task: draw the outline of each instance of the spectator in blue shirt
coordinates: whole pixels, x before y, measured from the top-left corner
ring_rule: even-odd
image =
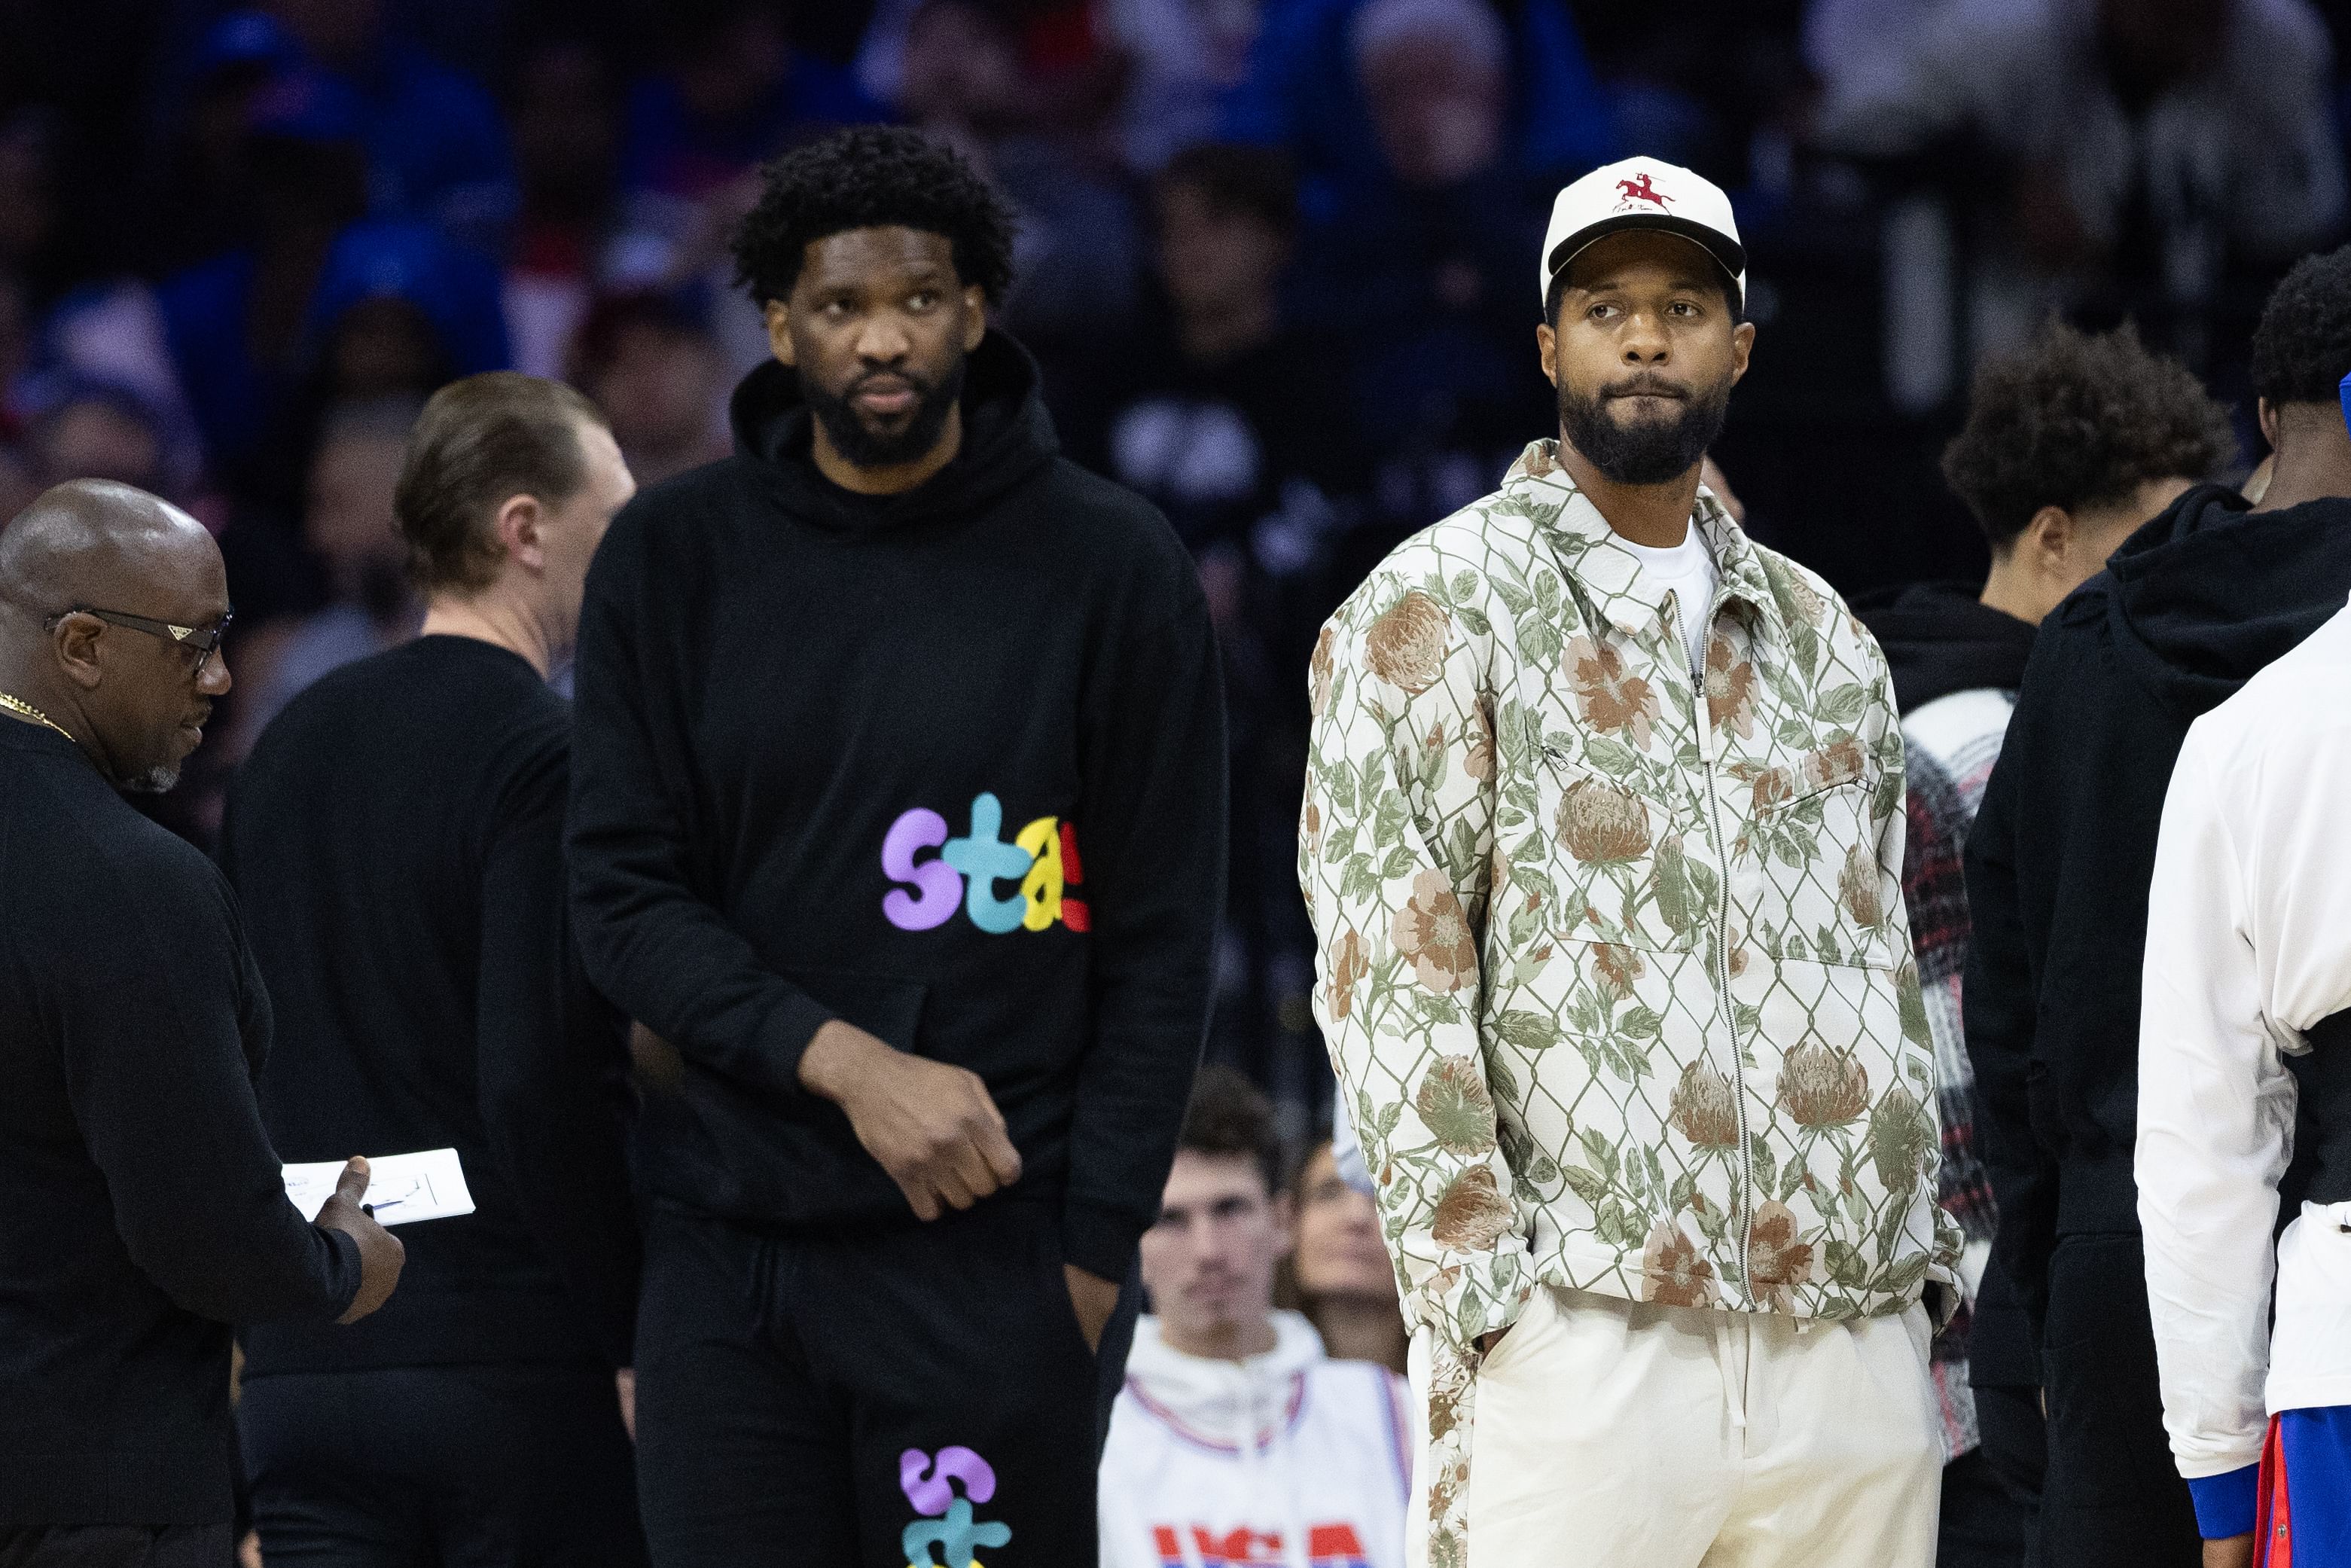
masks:
[[[784,18],[772,0],[672,0],[659,14],[666,34],[663,68],[633,84],[622,162],[624,184],[630,192],[695,203],[732,182],[792,141],[839,125],[887,120],[887,112],[864,94],[847,69],[793,48]]]
[[[270,9],[289,29],[316,64],[338,76],[357,96],[369,168],[371,214],[431,223],[460,241],[492,250],[501,245],[517,207],[516,184],[507,134],[495,100],[479,82],[440,63],[413,43],[390,34],[381,0],[270,0]]]
[[[278,489],[271,466],[299,457],[286,440],[298,406],[329,397],[427,392],[444,378],[505,366],[508,354],[496,268],[422,223],[356,218],[362,206],[358,107],[333,78],[308,71],[275,85],[256,102],[254,160],[263,216],[253,242],[168,278],[157,290],[172,360],[193,410],[215,473],[235,490],[249,496]]]

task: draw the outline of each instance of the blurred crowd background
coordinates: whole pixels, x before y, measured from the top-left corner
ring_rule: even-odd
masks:
[[[275,0],[248,10],[197,0],[0,0],[0,518],[48,483],[90,475],[133,482],[186,505],[220,536],[238,613],[230,710],[161,815],[202,843],[216,831],[221,784],[270,714],[308,679],[414,630],[390,512],[402,441],[422,398],[450,377],[503,365],[569,380],[601,404],[645,485],[725,452],[726,392],[767,351],[761,323],[729,277],[724,242],[768,154],[842,122],[909,121],[960,147],[1017,205],[1021,275],[1003,320],[1038,353],[1066,452],[1155,499],[1195,549],[1222,632],[1233,716],[1233,883],[1212,1051],[1270,1089],[1296,1140],[1327,1112],[1328,1073],[1308,1008],[1312,951],[1293,875],[1308,651],[1320,621],[1394,542],[1492,486],[1520,445],[1556,424],[1533,349],[1538,246],[1552,194],[1583,171],[1636,151],[1692,166],[1733,193],[1761,337],[1717,457],[1753,532],[1854,591],[1907,580],[1980,577],[1985,548],[1935,471],[1977,358],[2023,340],[2052,309],[2092,328],[2128,319],[2240,408],[2242,467],[2261,455],[2244,385],[2245,344],[2262,296],[2294,256],[2344,235],[2348,0]]]

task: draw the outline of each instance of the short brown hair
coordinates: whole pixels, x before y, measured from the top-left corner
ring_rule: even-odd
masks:
[[[495,580],[503,555],[487,525],[498,507],[516,495],[529,495],[552,507],[576,497],[587,482],[586,462],[578,435],[582,424],[609,429],[605,416],[585,396],[560,382],[512,371],[493,371],[465,378],[443,387],[426,402],[411,434],[394,499],[396,516],[408,549],[408,572],[421,591],[480,590]]]
[[[1211,1063],[1199,1071],[1178,1138],[1177,1150],[1212,1157],[1234,1157],[1252,1160],[1261,1174],[1269,1198],[1281,1192],[1282,1149],[1272,1104],[1249,1079],[1228,1066]]]

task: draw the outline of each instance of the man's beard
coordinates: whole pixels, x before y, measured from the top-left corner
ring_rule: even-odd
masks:
[[[182,769],[179,765],[158,763],[125,780],[120,787],[126,793],[160,795],[168,792],[176,787],[180,779]]]
[[[838,394],[829,392],[804,371],[799,377],[803,395],[841,456],[853,467],[871,469],[898,467],[919,461],[935,448],[964,388],[967,358],[960,350],[937,382],[927,382],[908,369],[862,374]],[[907,383],[918,399],[910,419],[895,433],[876,432],[866,425],[852,402],[865,382],[883,376]]]
[[[1612,397],[1664,388],[1667,384],[1639,376],[1604,386],[1599,395],[1587,399],[1575,394],[1562,380],[1558,390],[1558,409],[1562,433],[1570,444],[1608,479],[1623,485],[1657,485],[1676,479],[1698,465],[1719,436],[1725,422],[1731,382],[1728,377],[1710,391],[1682,399],[1677,413],[1667,418],[1621,422],[1605,411]]]

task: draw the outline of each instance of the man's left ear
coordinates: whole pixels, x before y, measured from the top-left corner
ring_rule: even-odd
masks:
[[[521,565],[535,571],[543,568],[545,560],[544,509],[537,497],[520,493],[509,498],[501,507],[496,519],[496,534],[507,555]]]
[[[1756,335],[1756,325],[1750,320],[1740,322],[1735,326],[1733,335],[1733,351],[1734,359],[1732,375],[1734,384],[1747,372]]]
[[[791,340],[789,327],[789,310],[787,302],[781,299],[770,299],[761,308],[772,354],[777,361],[789,367],[796,365],[796,350]]]
[[[963,347],[967,353],[976,350],[987,330],[987,308],[985,291],[976,284],[964,288],[964,296],[967,316]]]
[[[1279,1243],[1276,1256],[1277,1260],[1290,1258],[1296,1249],[1296,1199],[1293,1192],[1284,1191],[1275,1196],[1270,1207]]]

